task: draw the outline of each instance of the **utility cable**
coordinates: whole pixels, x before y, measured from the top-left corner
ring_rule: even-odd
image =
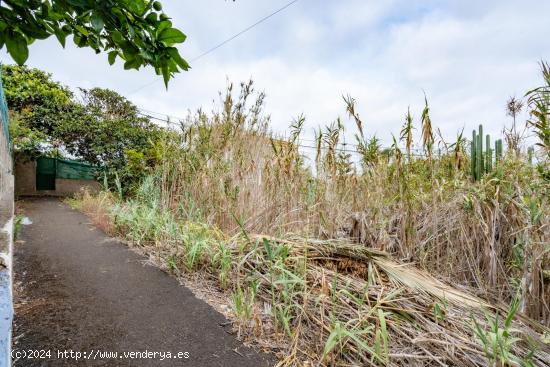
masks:
[[[256,22],[242,30],[213,47],[199,55],[191,59],[190,63],[196,62],[196,61],[213,52],[228,43],[251,30],[252,29],[262,23],[296,3],[300,0],[293,0],[288,3],[282,7],[262,18]],[[156,79],[151,82],[139,87],[132,91],[127,94],[131,95],[141,90],[154,84],[161,79]]]

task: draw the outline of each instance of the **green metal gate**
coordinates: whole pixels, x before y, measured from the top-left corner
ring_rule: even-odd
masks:
[[[61,179],[84,180],[95,180],[99,172],[99,168],[88,163],[56,158],[41,157],[37,159],[36,170],[36,191],[49,190],[56,190],[56,178]]]
[[[49,158],[41,157],[37,159],[36,174],[36,190],[55,190],[56,168],[56,158]]]

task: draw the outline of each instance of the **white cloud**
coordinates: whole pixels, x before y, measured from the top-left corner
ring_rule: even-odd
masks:
[[[428,94],[434,123],[450,138],[465,125],[467,134],[481,122],[491,134],[498,134],[507,120],[503,107],[509,95],[522,96],[525,91],[540,81],[537,62],[550,54],[550,45],[545,41],[550,34],[545,19],[550,10],[550,3],[537,1],[469,1],[442,3],[438,1],[365,1],[361,0],[329,1],[302,0],[225,46],[196,62],[190,72],[178,75],[167,92],[160,81],[131,95],[129,93],[155,79],[151,70],[123,71],[120,64],[108,67],[105,56],[71,46],[63,52],[53,39],[32,45],[30,65],[52,72],[54,77],[71,86],[100,86],[114,89],[126,95],[141,107],[178,116],[185,115],[187,110],[202,106],[208,111],[219,90],[224,88],[227,78],[237,83],[252,77],[258,89],[267,92],[267,111],[272,114],[275,130],[283,133],[292,118],[303,112],[308,118],[308,128],[345,116],[341,95],[348,93],[355,97],[369,134],[376,133],[387,143],[398,132],[408,105],[418,119],[423,105],[423,89]],[[195,56],[286,3],[285,0],[270,1],[240,0],[236,2],[215,0],[201,1],[164,0],[165,9],[190,38],[182,48],[183,55]]]

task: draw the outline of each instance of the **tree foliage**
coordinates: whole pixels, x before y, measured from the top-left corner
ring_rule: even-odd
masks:
[[[49,136],[38,130],[27,127],[26,125],[16,118],[12,118],[10,121],[10,135],[13,146],[14,157],[16,161],[21,160],[34,159],[40,156],[48,156],[53,155],[51,139]]]
[[[88,90],[81,89],[83,100],[72,112],[72,118],[61,120],[54,133],[55,137],[63,142],[65,149],[70,153],[94,164],[103,164],[115,169],[122,169],[126,163],[126,154],[129,149],[144,151],[158,139],[160,128],[152,123],[146,118],[139,116],[137,107],[114,91],[98,88]]]
[[[156,146],[165,132],[147,118],[140,116],[137,107],[125,98],[114,91],[99,88],[78,90],[79,99],[66,87],[53,80],[50,74],[23,66],[4,66],[3,82],[6,98],[12,117],[11,129],[14,150],[18,157],[32,158],[41,155],[64,154],[84,160],[90,163],[103,166],[112,172],[118,172],[119,179],[127,184],[137,181],[147,170],[147,166],[152,166],[157,162]]]
[[[55,127],[62,119],[66,118],[68,113],[73,109],[73,93],[66,87],[51,79],[51,75],[38,69],[32,69],[25,66],[5,65],[2,69],[4,90],[8,105],[11,111],[17,113],[17,117],[22,125],[36,130],[46,134],[51,135]]]
[[[97,54],[103,51],[108,53],[108,63],[113,64],[118,56],[123,60],[125,69],[138,69],[143,66],[152,66],[158,75],[162,75],[166,85],[175,72],[189,69],[189,65],[180,55],[175,45],[185,42],[186,36],[181,31],[173,27],[169,17],[163,12],[161,3],[157,1],[141,0],[45,0],[5,0],[0,3],[0,49],[6,46],[7,50],[18,65],[24,64],[29,54],[28,46],[37,39],[42,40],[54,35],[65,48],[67,36],[72,35],[74,43],[79,47],[91,47]]]

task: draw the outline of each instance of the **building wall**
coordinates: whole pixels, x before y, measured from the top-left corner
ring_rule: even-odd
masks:
[[[29,161],[20,161],[16,163],[15,168],[15,192],[16,196],[32,194],[36,192],[36,161],[27,160]]]
[[[90,192],[97,192],[101,189],[101,185],[97,181],[91,180],[84,180],[64,179],[56,178],[55,185],[57,190],[53,191],[36,191],[36,161],[22,161],[15,164],[15,192],[17,196],[47,195],[50,196],[70,196],[87,189]]]
[[[62,196],[69,196],[82,191],[82,190],[86,190],[92,193],[96,193],[101,190],[101,186],[99,182],[92,180],[84,180],[66,179],[62,179],[56,178],[56,187],[55,194]]]

